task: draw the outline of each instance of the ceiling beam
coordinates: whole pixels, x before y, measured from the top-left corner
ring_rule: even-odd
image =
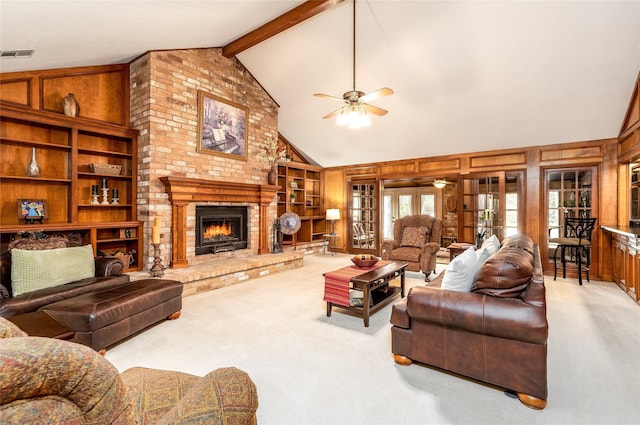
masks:
[[[285,13],[277,17],[256,29],[224,46],[222,52],[223,56],[230,58],[254,46],[267,39],[325,11],[331,9],[346,0],[308,0]]]

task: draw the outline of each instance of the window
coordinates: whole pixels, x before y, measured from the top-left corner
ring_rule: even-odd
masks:
[[[393,239],[393,228],[392,203],[392,199],[391,195],[385,194],[383,197],[383,239]]]
[[[393,226],[396,218],[400,218],[408,215],[427,214],[437,218],[441,215],[440,196],[440,191],[430,186],[418,186],[420,187],[400,188],[388,188],[384,190],[382,207],[383,233],[384,239],[393,239]]]
[[[505,221],[504,236],[507,237],[512,236],[518,234],[518,196],[517,192],[513,193],[506,193],[505,204],[506,202],[505,211]]]
[[[435,194],[420,194],[420,205],[421,209],[420,214],[427,215],[431,215],[432,217],[436,217],[436,198]]]
[[[412,194],[401,194],[398,198],[398,203],[399,213],[398,217],[401,218],[405,216],[413,214],[412,207]]]

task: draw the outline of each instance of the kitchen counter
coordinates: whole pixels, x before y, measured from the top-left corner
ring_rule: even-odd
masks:
[[[606,232],[605,237],[605,241],[610,244],[612,254],[611,263],[612,278],[631,298],[640,303],[640,227],[601,225],[600,227]]]
[[[601,225],[600,227],[605,230],[610,232],[624,235],[630,237],[640,238],[640,227],[623,226],[611,225]]]

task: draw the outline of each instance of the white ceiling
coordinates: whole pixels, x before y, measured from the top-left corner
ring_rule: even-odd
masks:
[[[371,127],[353,131],[321,118],[342,104],[312,96],[318,92],[339,96],[352,89],[352,2],[344,3],[237,55],[240,60],[279,104],[279,131],[291,142],[323,166],[332,166],[617,137],[640,67],[640,1],[490,1],[357,0],[357,90],[368,92],[387,86],[396,93],[371,103],[390,111],[385,117],[373,117]],[[125,63],[149,50],[222,46],[301,3],[283,0],[183,1],[111,0],[58,1],[0,0],[0,50],[36,49],[30,59],[0,59],[0,72]]]

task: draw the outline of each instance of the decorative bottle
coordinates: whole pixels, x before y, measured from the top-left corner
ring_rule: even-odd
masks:
[[[36,160],[36,151],[34,146],[32,149],[32,157],[28,165],[26,170],[27,176],[32,177],[36,177],[40,176],[40,168]]]
[[[69,93],[68,95],[64,97],[62,101],[63,105],[64,114],[67,116],[76,117],[79,111],[79,104],[75,98],[73,93]]]

